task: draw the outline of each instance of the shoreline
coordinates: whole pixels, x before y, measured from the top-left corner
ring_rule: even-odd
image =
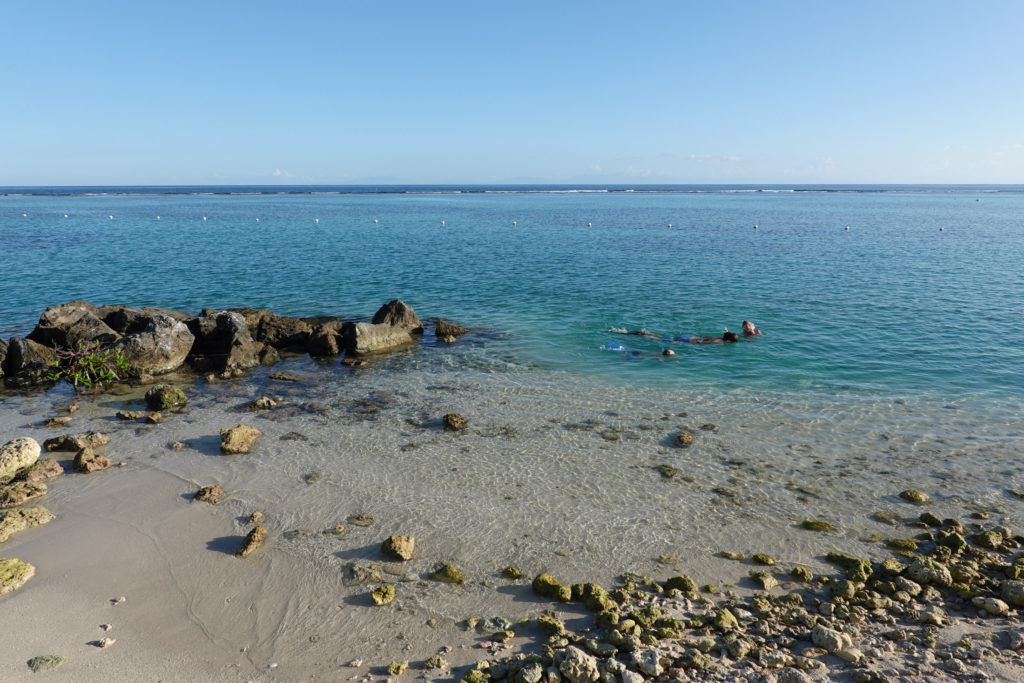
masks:
[[[25,677],[27,658],[66,649],[66,674],[94,680],[129,670],[180,679],[206,676],[221,680],[292,680],[309,676],[385,679],[390,661],[422,663],[439,654],[453,669],[411,670],[403,676],[460,677],[479,660],[540,650],[536,626],[518,627],[509,643],[480,648],[490,635],[460,629],[465,618],[535,619],[551,608],[573,625],[587,621],[586,609],[540,598],[529,588],[533,576],[546,571],[568,583],[596,582],[611,589],[623,571],[663,581],[681,573],[745,597],[759,592],[748,576],[754,565],[716,556],[721,550],[774,555],[785,572],[799,565],[825,577],[837,571],[821,558],[834,549],[878,562],[892,554],[869,534],[910,536],[913,528],[893,528],[868,518],[878,509],[912,517],[923,509],[897,500],[896,494],[930,469],[917,456],[937,452],[955,453],[960,469],[927,487],[937,501],[927,509],[944,518],[996,508],[990,524],[1005,524],[1019,533],[1022,503],[993,487],[1009,462],[982,463],[1010,456],[1000,432],[952,444],[912,433],[914,422],[898,411],[875,426],[910,425],[879,440],[893,464],[918,468],[899,477],[867,460],[875,444],[826,445],[836,431],[811,424],[786,435],[735,402],[678,404],[663,392],[597,391],[551,383],[523,385],[522,378],[441,367],[445,351],[400,355],[394,369],[345,370],[294,358],[282,367],[301,381],[275,383],[263,369],[244,379],[193,383],[188,408],[156,425],[117,421],[114,412],[140,407],[141,392],[79,400],[82,407],[60,431],[39,425],[71,397],[62,391],[0,403],[0,433],[9,438],[99,429],[113,436],[107,454],[124,468],[58,477],[44,501],[58,520],[15,536],[0,551],[38,565],[37,576],[4,600],[5,626],[16,626],[13,614],[39,614],[0,665],[3,677]],[[352,585],[345,573],[350,566],[380,566],[380,578],[397,586],[398,600],[389,607],[374,607],[368,596],[374,585]],[[242,421],[264,432],[251,455],[221,456],[217,431]],[[270,535],[265,547],[247,559],[232,556],[255,509],[263,510]],[[388,562],[379,545],[390,533],[416,536],[418,557],[407,563]],[[456,588],[429,578],[439,563],[452,563],[466,574],[466,584]],[[227,499],[217,507],[191,500],[198,487],[221,483]],[[283,401],[265,414],[245,412],[246,404],[269,391]],[[468,430],[449,434],[439,422],[450,411],[469,418]],[[838,531],[819,533],[798,528],[803,518],[825,519]],[[111,648],[90,647],[102,623],[113,623]],[[347,520],[362,511],[376,517],[374,526],[358,527]],[[688,449],[671,442],[684,427],[696,437]],[[510,582],[500,574],[509,564],[521,568],[526,578]],[[53,610],[68,612],[69,620],[52,620]],[[347,528],[341,535],[322,533],[340,524]],[[662,464],[679,470],[670,478],[662,475]],[[995,622],[987,618],[978,628],[990,633]],[[307,440],[281,440],[294,433]]]

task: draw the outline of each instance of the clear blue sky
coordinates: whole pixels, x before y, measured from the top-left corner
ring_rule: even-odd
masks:
[[[1024,2],[925,0],[768,2],[487,2],[296,1],[56,2],[6,2],[0,51],[0,185],[100,184],[447,183],[548,182],[585,183],[1024,183]]]

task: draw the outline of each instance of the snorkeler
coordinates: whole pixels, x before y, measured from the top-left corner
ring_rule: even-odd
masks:
[[[762,335],[762,332],[758,329],[755,326],[751,321],[745,320],[742,323],[742,333],[744,337],[753,336],[757,336]]]
[[[737,333],[729,331],[727,328],[721,337],[684,335],[673,338],[671,342],[697,344],[714,344],[730,342],[737,342],[739,337]]]

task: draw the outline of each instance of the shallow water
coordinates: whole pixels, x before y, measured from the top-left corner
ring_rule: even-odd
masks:
[[[425,657],[461,637],[454,624],[468,615],[534,616],[547,605],[497,575],[511,563],[529,575],[550,570],[565,581],[611,581],[626,570],[662,578],[685,571],[701,582],[747,586],[747,565],[715,557],[721,549],[770,553],[782,562],[822,569],[821,556],[833,548],[879,558],[883,549],[863,537],[894,532],[869,516],[879,510],[912,517],[922,512],[896,495],[910,486],[930,493],[939,517],[982,511],[1016,529],[1024,516],[1024,429],[1020,349],[998,334],[1020,312],[1022,240],[1014,222],[1024,204],[1021,194],[888,192],[879,194],[415,195],[0,197],[4,235],[16,234],[14,267],[0,279],[0,327],[25,331],[44,306],[74,298],[183,308],[253,305],[293,314],[370,315],[382,302],[399,295],[425,316],[439,315],[479,328],[450,347],[427,336],[420,346],[355,369],[296,357],[233,382],[190,382],[190,407],[155,426],[118,422],[115,411],[140,407],[142,388],[120,397],[83,398],[70,430],[101,429],[115,437],[108,453],[125,468],[56,480],[45,502],[59,521],[10,540],[3,553],[42,558],[49,571],[73,571],[76,558],[62,557],[46,539],[93,519],[98,530],[121,528],[145,495],[154,508],[128,530],[156,547],[203,642],[258,669],[280,661],[279,676],[331,671],[348,659],[397,654]],[[745,317],[756,320],[766,336],[732,346],[680,346],[677,361],[627,357],[599,348],[613,341],[656,352],[660,343],[608,333],[613,325],[705,334]],[[345,565],[383,561],[378,544],[393,532],[417,537],[417,559],[392,569],[404,611],[383,613],[368,608],[367,586],[345,585]],[[44,394],[10,396],[0,406],[0,439],[52,436],[39,422],[76,397],[63,384]],[[243,571],[231,555],[253,510],[263,511],[271,535],[267,550]],[[254,454],[219,456],[219,429],[243,421],[264,432]],[[422,580],[438,562],[454,562],[469,578],[463,591]],[[195,508],[190,497],[200,485],[221,483],[229,498],[218,508]],[[254,415],[243,406],[263,393],[283,397],[279,409]],[[451,411],[469,418],[465,433],[444,432],[440,418]],[[823,535],[798,528],[803,518],[827,520],[839,530]],[[689,448],[677,448],[674,437],[684,428],[696,436]],[[376,517],[365,529],[346,522],[357,512]],[[297,384],[269,380],[270,371],[297,375]],[[149,247],[148,257],[121,247],[129,242]],[[235,587],[231,577],[242,571],[253,584]],[[322,533],[338,524],[347,525],[342,536]],[[680,471],[665,479],[660,464]],[[126,478],[144,489],[127,493]],[[297,216],[321,218],[300,226]]]

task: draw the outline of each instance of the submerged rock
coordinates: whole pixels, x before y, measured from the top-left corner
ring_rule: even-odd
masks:
[[[471,331],[467,328],[462,327],[443,319],[437,318],[435,325],[435,336],[439,338],[458,337]]]
[[[95,452],[93,448],[84,448],[77,453],[73,462],[73,467],[74,471],[82,473],[88,473],[108,469],[111,465],[111,461],[103,455]]]
[[[44,447],[46,451],[76,452],[86,448],[98,449],[110,444],[110,436],[96,431],[89,431],[81,433],[65,435],[49,439],[44,442]]]
[[[456,413],[448,413],[443,418],[443,424],[446,431],[458,431],[466,429],[468,422],[466,418],[460,414]]]
[[[33,673],[56,669],[66,662],[66,658],[60,655],[54,654],[35,656],[26,663]]]
[[[431,576],[436,580],[446,583],[460,585],[464,583],[464,577],[462,572],[449,563],[446,563],[439,566],[432,572]]]
[[[687,447],[691,445],[694,439],[693,433],[684,430],[680,432],[676,435],[676,442],[678,446],[683,447]]]
[[[545,573],[541,573],[536,576],[532,583],[532,589],[537,595],[562,602],[569,602],[571,598],[572,594],[570,587],[563,585],[552,575]]]
[[[234,454],[242,454],[249,453],[254,446],[257,439],[261,436],[261,432],[256,428],[242,424],[235,427],[222,429],[220,433],[221,439],[220,451],[225,455]]]
[[[33,465],[37,460],[41,451],[39,444],[33,438],[23,437],[9,441],[0,447],[0,484],[5,484],[11,481],[20,471]]]
[[[161,411],[168,410],[181,407],[187,404],[187,397],[182,389],[176,386],[165,384],[159,384],[149,389],[145,395],[145,400],[150,410]]]
[[[34,576],[35,570],[34,566],[15,558],[0,558],[0,595],[6,594],[18,589]]]
[[[246,557],[263,545],[267,535],[267,528],[262,525],[257,525],[249,532],[235,553],[239,557]]]
[[[43,507],[33,507],[16,510],[5,513],[0,518],[0,543],[6,542],[13,534],[29,528],[43,525],[53,520],[55,516]]]
[[[908,489],[899,493],[899,497],[905,501],[915,504],[921,505],[930,504],[934,501],[925,493],[916,489]]]

